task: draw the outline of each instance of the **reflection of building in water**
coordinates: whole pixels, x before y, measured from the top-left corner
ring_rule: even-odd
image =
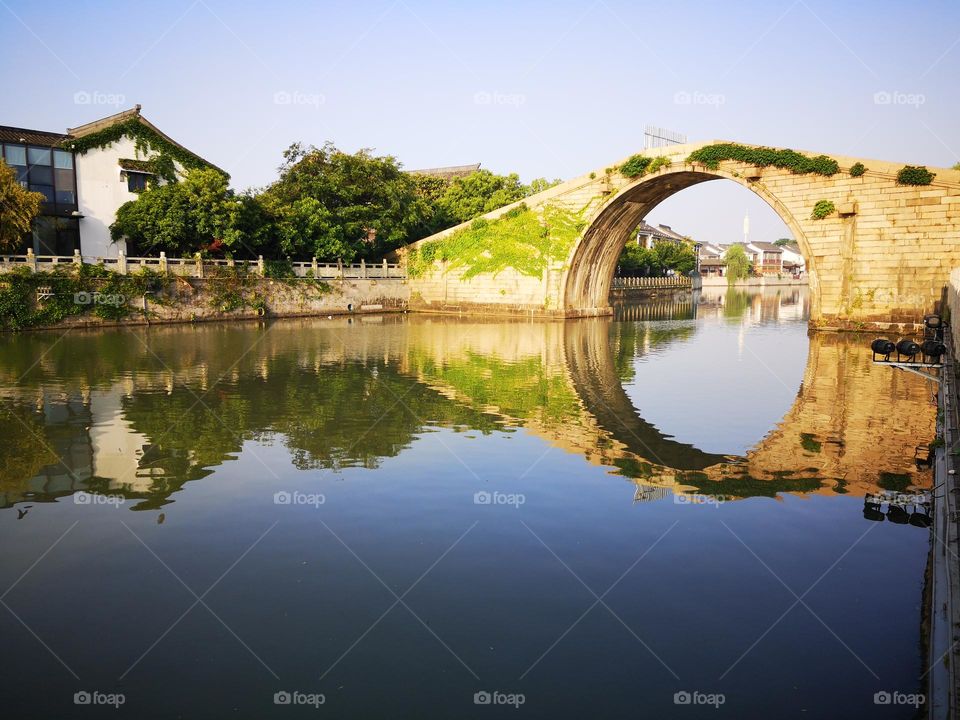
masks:
[[[777,287],[765,287],[760,291],[734,287],[726,288],[709,287],[702,290],[697,305],[697,318],[702,319],[719,319],[727,322],[736,321],[748,326],[774,322],[799,322],[808,317],[809,311],[808,291],[806,287],[789,286]]]
[[[0,507],[6,507],[30,495],[55,496],[67,494],[84,487],[92,475],[93,453],[88,431],[91,421],[88,398],[79,394],[68,394],[53,389],[22,393],[15,403],[11,402],[6,408],[8,416],[16,418],[5,427],[5,449],[12,454],[4,460],[0,488]]]
[[[149,439],[141,433],[135,431],[123,415],[122,404],[123,397],[134,392],[129,376],[125,381],[126,388],[115,386],[106,391],[94,390],[90,392],[90,443],[93,453],[93,475],[110,480],[110,488],[146,492],[151,488],[154,476],[161,475],[163,471],[158,468],[140,468],[140,461],[150,443]]]
[[[637,482],[634,495],[634,502],[650,502],[663,499],[673,495],[672,491],[666,487],[662,486],[648,486]]]
[[[279,323],[266,334],[255,326],[153,330],[151,351],[164,358],[163,369],[97,346],[111,341],[108,333],[64,338],[71,354],[103,359],[91,376],[65,380],[71,366],[50,366],[48,379],[7,387],[24,422],[0,421],[27,455],[43,458],[20,425],[30,423],[71,470],[50,458],[28,466],[0,465],[5,505],[31,495],[53,497],[83,487],[128,492],[159,507],[188,481],[200,479],[241,452],[246,441],[274,435],[286,445],[295,468],[377,466],[380,459],[400,453],[433,425],[492,430],[518,427],[592,463],[612,468],[638,484],[637,500],[654,499],[667,487],[741,497],[795,491],[864,493],[896,482],[898,489],[929,482],[912,466],[914,447],[932,439],[934,412],[924,380],[871,366],[869,353],[856,338],[820,333],[812,336],[803,384],[785,418],[744,458],[708,453],[664,434],[638,414],[622,387],[637,358],[667,344],[686,342],[702,325],[690,322],[643,323],[588,319],[566,323],[461,321],[429,317],[390,320],[379,325],[308,321]],[[746,302],[742,313],[775,320],[803,305],[804,298],[790,291]],[[9,363],[13,376],[26,370]],[[376,432],[364,433],[380,417]]]

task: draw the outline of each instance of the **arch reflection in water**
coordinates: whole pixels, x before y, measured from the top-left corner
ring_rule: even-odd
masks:
[[[859,341],[841,335],[813,334],[805,370],[783,419],[743,455],[710,452],[670,435],[643,417],[623,389],[639,358],[661,351],[683,352],[711,321],[737,328],[803,319],[804,294],[791,288],[783,293],[718,292],[675,303],[654,303],[638,315],[663,322],[595,319],[563,323],[457,321],[444,318],[365,318],[349,325],[344,321],[283,321],[268,325],[228,325],[70,334],[65,338],[44,334],[2,338],[0,352],[5,413],[0,422],[9,447],[0,470],[1,504],[49,500],[81,490],[121,494],[139,510],[164,506],[186,485],[239,458],[249,441],[282,444],[291,465],[300,469],[376,468],[441,427],[484,433],[520,430],[595,464],[605,465],[636,484],[635,501],[663,497],[658,488],[728,497],[773,496],[781,492],[864,493],[929,486],[929,474],[913,467],[913,448],[928,441],[934,412],[924,380],[873,368]],[[704,367],[722,391],[724,382],[706,357]],[[623,307],[617,318],[636,317],[639,311]]]

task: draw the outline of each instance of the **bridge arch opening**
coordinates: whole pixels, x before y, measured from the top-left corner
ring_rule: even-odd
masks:
[[[729,179],[759,196],[780,218],[791,232],[805,259],[812,315],[819,315],[819,302],[816,271],[808,241],[794,215],[758,182],[721,170],[687,169],[666,170],[641,178],[619,191],[597,210],[571,253],[564,289],[564,307],[569,314],[596,315],[611,314],[609,296],[618,260],[632,233],[656,206],[684,189],[710,181]]]

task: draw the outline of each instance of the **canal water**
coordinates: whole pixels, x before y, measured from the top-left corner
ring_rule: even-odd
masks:
[[[917,506],[909,518],[864,506],[868,495],[888,491],[905,503],[931,485],[930,473],[914,466],[914,448],[933,439],[935,410],[929,381],[870,363],[867,337],[807,333],[807,291],[788,288],[762,294],[727,292],[616,307],[615,318],[565,322],[505,321],[407,315],[22,334],[0,337],[0,547],[0,625],[5,717],[265,718],[706,717],[914,717],[910,696],[922,689],[921,608],[929,535]]]

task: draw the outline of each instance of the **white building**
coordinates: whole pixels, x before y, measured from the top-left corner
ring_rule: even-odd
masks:
[[[165,135],[141,115],[141,106],[68,130],[65,134],[5,126],[0,126],[0,151],[7,165],[11,167],[24,187],[43,194],[45,198],[40,215],[34,222],[32,237],[25,238],[23,251],[30,247],[36,255],[72,255],[76,249],[86,258],[115,257],[121,249],[129,255],[136,254],[136,248],[127,248],[125,241],[112,242],[109,229],[121,204],[133,199],[152,182],[165,183],[164,175],[182,176],[188,168],[204,166],[218,168]]]
[[[785,270],[791,272],[795,275],[804,275],[806,270],[805,265],[805,260],[797,244],[795,243],[789,243],[781,246],[783,253],[783,265]]]

